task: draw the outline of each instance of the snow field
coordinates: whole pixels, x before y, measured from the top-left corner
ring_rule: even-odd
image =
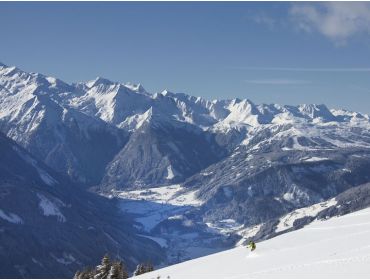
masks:
[[[370,208],[343,216],[324,221],[316,221],[302,229],[292,232],[258,243],[256,251],[251,252],[244,247],[240,247],[204,257],[185,262],[142,275],[138,278],[168,278],[214,278],[368,278],[370,274]]]

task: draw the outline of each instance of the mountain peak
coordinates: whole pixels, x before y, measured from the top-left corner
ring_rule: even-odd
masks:
[[[173,94],[173,93],[166,89],[162,91],[161,94],[165,96]]]
[[[104,85],[108,85],[113,84],[113,82],[105,78],[101,77],[99,77],[95,78],[95,79],[88,82],[85,84],[90,88],[91,88],[95,86],[97,86],[101,84]]]
[[[249,99],[242,99],[240,103],[245,105],[248,106],[255,106],[255,104]]]
[[[242,112],[246,112],[250,114],[257,114],[256,106],[253,102],[248,99],[245,99],[241,100],[237,98],[232,102],[232,107],[236,108],[238,111]]]
[[[334,116],[327,107],[326,105],[322,104],[303,104],[298,107],[298,108],[301,113],[310,117],[311,118],[321,118],[324,120],[329,121],[334,119],[335,118]]]
[[[131,83],[129,82],[130,83],[126,83],[123,85],[127,88],[128,88],[133,91],[140,93],[145,93],[146,91],[142,85],[140,83],[138,84]]]
[[[144,115],[147,120],[151,118],[152,118],[153,114],[153,107],[151,106],[144,114]]]

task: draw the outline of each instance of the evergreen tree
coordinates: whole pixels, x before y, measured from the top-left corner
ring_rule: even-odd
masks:
[[[134,272],[134,276],[137,276],[142,274],[145,273],[144,269],[144,265],[142,264],[138,264],[135,271]]]
[[[144,269],[145,273],[153,271],[154,269],[153,264],[152,266],[151,262],[147,262],[144,266]]]
[[[78,271],[77,271],[74,276],[73,278],[76,279],[83,279],[81,278],[82,272]]]
[[[90,279],[94,278],[95,273],[96,275],[95,269],[91,268],[87,268],[82,271],[77,271],[74,276],[75,279]]]
[[[125,265],[124,266],[123,262],[120,262],[120,265],[122,273],[123,274],[119,275],[123,277],[119,279],[125,279],[129,278],[129,275]]]
[[[122,262],[114,262],[111,267],[108,275],[108,279],[124,279],[128,278],[128,274]]]
[[[111,267],[110,259],[108,255],[105,255],[102,260],[101,265],[98,265],[96,268],[96,272],[97,272],[94,277],[96,279],[107,279],[108,275],[110,271]]]
[[[127,270],[123,262],[121,261],[113,261],[112,263],[108,255],[105,255],[102,259],[101,264],[93,268],[86,268],[81,271],[77,271],[74,276],[75,279],[125,279],[129,278]],[[138,265],[134,274],[136,276],[153,270],[153,266],[149,263],[141,264]]]
[[[153,271],[154,269],[153,265],[149,262],[147,263],[143,263],[138,265],[134,273],[134,276],[140,275],[145,273]]]

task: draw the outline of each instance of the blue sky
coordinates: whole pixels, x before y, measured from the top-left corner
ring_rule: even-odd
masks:
[[[340,107],[370,113],[370,3],[331,2],[327,3],[261,2],[104,2],[39,2],[35,3],[17,2],[0,2],[0,61],[8,65],[15,65],[27,71],[39,72],[57,77],[68,82],[90,80],[99,75],[115,81],[140,83],[149,91],[154,92],[166,89],[211,99],[218,98],[248,98],[257,103],[297,104],[302,103],[324,103],[331,107]]]

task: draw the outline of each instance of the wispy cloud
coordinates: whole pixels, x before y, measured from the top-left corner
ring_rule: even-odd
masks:
[[[370,33],[370,2],[325,2],[323,3],[313,3],[307,4],[301,3],[297,3],[292,6],[289,12],[291,17],[300,30],[308,32],[312,32],[316,31],[329,38],[337,43],[342,44],[346,42],[351,37],[357,34]]]
[[[310,84],[311,82],[312,81],[302,80],[284,79],[263,79],[259,80],[246,80],[244,81],[250,84],[265,85],[295,85]]]
[[[254,22],[258,24],[264,25],[271,29],[277,24],[277,19],[272,16],[262,11],[257,11],[259,12],[251,13],[247,14],[247,19]]]
[[[304,68],[284,67],[234,67],[234,69],[244,70],[261,71],[281,71],[302,72],[370,72],[370,67],[368,68],[364,67],[363,69],[362,67],[356,68]]]

